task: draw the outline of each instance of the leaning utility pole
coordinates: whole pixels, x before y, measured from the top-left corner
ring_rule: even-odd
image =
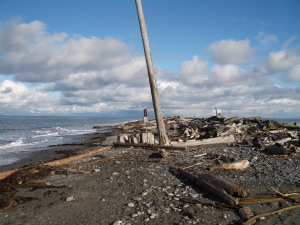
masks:
[[[146,60],[148,73],[152,97],[153,104],[156,118],[156,122],[159,135],[159,144],[163,145],[169,143],[167,133],[166,135],[165,125],[163,121],[162,111],[161,108],[158,91],[156,83],[156,79],[153,66],[150,50],[150,46],[149,44],[147,31],[144,17],[141,0],[136,0],[136,4],[138,15],[140,27],[143,43]]]

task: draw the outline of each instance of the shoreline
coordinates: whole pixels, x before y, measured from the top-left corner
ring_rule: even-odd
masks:
[[[170,172],[171,167],[189,168],[189,172],[197,174],[208,171],[244,189],[248,194],[247,198],[262,199],[275,197],[276,193],[272,188],[282,193],[287,193],[295,191],[300,188],[299,165],[299,153],[285,156],[272,155],[248,145],[233,145],[220,144],[216,145],[190,147],[186,150],[167,150],[168,155],[162,158],[157,157],[158,149],[151,149],[127,147],[121,147],[109,149],[58,168],[53,168],[42,176],[34,178],[35,183],[31,183],[22,187],[24,181],[20,180],[22,174],[15,176],[15,192],[9,192],[4,196],[13,196],[12,204],[15,206],[0,213],[0,224],[6,225],[15,224],[41,225],[56,224],[92,224],[117,224],[121,225],[140,224],[152,225],[159,224],[175,225],[184,224],[204,224],[235,225],[243,223],[238,212],[219,208],[212,205],[205,205],[205,201],[218,201],[218,198],[214,197],[188,181]],[[100,133],[83,135],[78,137],[73,144],[51,147],[48,155],[36,155],[27,161],[36,164],[65,155],[79,154],[108,146],[117,140],[117,135],[126,131],[114,128],[108,133]],[[258,220],[263,224],[270,225],[298,224],[300,220],[299,209],[295,209]],[[255,215],[280,209],[299,205],[300,204],[283,198],[283,200],[249,205],[244,205],[251,208]],[[222,164],[238,161],[248,159],[251,165],[246,169],[240,172],[217,170],[212,170]],[[183,202],[184,199],[197,199],[203,202],[199,204]],[[132,129],[132,124],[141,125],[136,122],[127,124],[124,128]],[[43,172],[43,168],[33,167],[34,172]]]
[[[102,138],[112,133],[112,132],[116,132],[116,126],[110,126],[108,127],[104,127],[108,130],[104,133],[97,131],[94,133],[89,133],[85,134],[75,135],[72,137],[68,137],[66,141],[62,142],[59,142],[59,144],[55,144],[54,147],[48,147],[52,145],[50,145],[43,147],[43,150],[33,151],[29,153],[28,157],[19,160],[11,164],[5,165],[0,166],[0,172],[4,172],[10,170],[17,169],[26,166],[37,165],[55,160],[63,156],[67,157],[67,154],[62,153],[72,151],[77,154],[97,148],[96,143],[94,147],[90,146],[87,147],[88,143],[93,143],[93,138],[95,144],[98,138]]]

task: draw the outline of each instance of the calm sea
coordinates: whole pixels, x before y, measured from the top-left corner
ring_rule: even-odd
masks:
[[[53,117],[43,116],[0,116],[0,166],[4,165],[8,165],[18,161],[19,160],[27,157],[31,152],[44,150],[49,145],[65,143],[76,135],[100,132],[92,128],[96,125],[105,126],[115,125],[137,120],[139,118],[114,118],[92,117],[61,117],[57,116]],[[100,129],[101,132],[105,132],[109,129]]]

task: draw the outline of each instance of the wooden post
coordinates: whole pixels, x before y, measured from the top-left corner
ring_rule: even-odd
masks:
[[[141,0],[136,0],[136,4],[138,15],[140,27],[143,43],[146,60],[147,67],[149,80],[151,91],[153,104],[156,118],[157,127],[159,135],[159,144],[161,145],[168,144],[169,142],[166,132],[162,114],[161,106],[158,91],[156,81],[156,77],[154,71],[151,55],[150,50],[150,46],[149,44],[147,31],[144,17]]]

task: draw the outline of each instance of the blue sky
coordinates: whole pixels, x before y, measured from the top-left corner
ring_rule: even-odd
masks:
[[[215,106],[226,116],[247,116],[260,115],[266,117],[299,117],[300,113],[300,0],[279,0],[275,1],[263,0],[214,0],[210,1],[194,0],[142,0],[143,6],[164,115],[180,115],[206,117],[213,115]],[[140,115],[145,107],[151,110],[152,106],[149,86],[135,4],[135,0],[62,1],[0,0],[0,114],[43,115]]]

